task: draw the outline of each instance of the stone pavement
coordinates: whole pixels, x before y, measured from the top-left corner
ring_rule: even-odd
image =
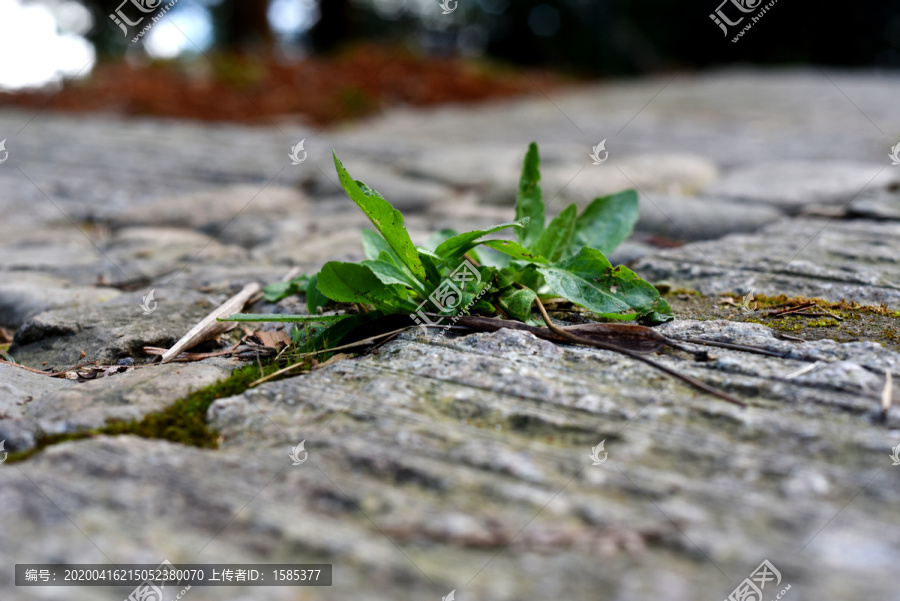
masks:
[[[900,546],[900,473],[888,455],[900,441],[897,415],[878,421],[885,371],[900,379],[900,354],[875,342],[794,341],[722,308],[716,320],[686,313],[661,329],[669,335],[750,344],[786,355],[775,358],[716,348],[712,362],[692,363],[681,353],[659,353],[656,360],[739,396],[751,406],[737,409],[611,352],[550,344],[518,331],[438,338],[411,332],[369,356],[341,361],[310,374],[269,383],[212,404],[207,419],[220,433],[219,449],[205,449],[131,436],[102,436],[52,445],[21,462],[0,464],[0,558],[5,566],[29,562],[326,562],[335,565],[332,588],[192,588],[190,599],[439,599],[455,588],[457,599],[723,599],[767,557],[781,573],[780,584],[767,583],[764,600],[791,586],[784,599],[900,599],[894,574]],[[887,156],[900,139],[900,79],[884,75],[803,71],[737,71],[616,82],[494,105],[395,112],[322,132],[285,118],[267,128],[0,111],[9,158],[0,168],[0,327],[17,332],[11,354],[24,365],[45,370],[92,360],[146,362],[142,346],[169,346],[209,311],[248,281],[274,282],[295,265],[310,273],[326,261],[361,259],[359,235],[368,222],[338,188],[329,150],[336,149],[348,169],[402,209],[417,244],[437,229],[478,227],[510,219],[520,160],[532,139],[540,143],[548,213],[632,186],[641,192],[638,230],[613,256],[650,280],[715,296],[723,293],[800,295],[900,308],[900,170]],[[0,436],[9,451],[28,450],[41,436],[101,426],[106,419],[148,416],[226,375],[240,362],[220,359],[137,370],[85,383],[56,380],[0,364]],[[14,588],[10,569],[0,571],[2,599],[122,599],[129,590],[101,588]],[[309,461],[292,467],[287,451],[305,439]],[[596,166],[587,155],[604,138],[610,159]],[[286,155],[301,138],[309,155],[295,167]],[[146,316],[138,305],[151,288],[159,307]],[[603,440],[608,460],[592,466],[590,450]]]

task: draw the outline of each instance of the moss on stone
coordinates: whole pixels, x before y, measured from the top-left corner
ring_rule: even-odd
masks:
[[[261,377],[259,365],[251,364],[234,370],[229,377],[193,392],[175,402],[164,410],[146,415],[141,420],[121,421],[109,421],[106,426],[80,432],[39,436],[33,448],[25,451],[8,453],[7,463],[15,463],[29,458],[45,448],[63,442],[82,439],[100,435],[134,435],[146,438],[164,439],[182,444],[204,448],[217,448],[219,434],[206,423],[206,411],[215,400],[237,395],[247,390],[252,382]],[[262,365],[262,374],[267,375],[280,368],[276,362]]]
[[[746,313],[740,306],[744,296],[730,293],[718,296],[705,296],[690,290],[671,290],[663,295],[678,317],[686,319],[708,320],[721,319],[761,324],[780,332],[808,340],[828,338],[839,342],[868,341],[877,342],[890,349],[900,352],[900,311],[889,309],[886,305],[870,306],[848,301],[832,302],[817,298],[793,297],[787,295],[765,296],[753,296],[754,310]],[[820,307],[840,318],[789,315],[769,317],[774,308],[780,306],[793,306],[814,301]]]

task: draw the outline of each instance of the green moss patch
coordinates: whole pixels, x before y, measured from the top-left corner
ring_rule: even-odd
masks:
[[[149,414],[138,420],[126,421],[109,421],[105,427],[74,433],[47,435],[38,438],[35,447],[26,451],[9,453],[6,463],[13,463],[27,459],[49,446],[72,440],[78,440],[100,435],[136,435],[144,438],[163,439],[186,445],[204,448],[218,448],[219,433],[206,423],[206,411],[215,400],[238,395],[247,390],[252,382],[261,377],[259,365],[248,365],[237,369],[227,378],[191,393],[159,412]],[[279,369],[279,365],[273,362],[262,366],[262,374],[267,375]]]
[[[736,294],[727,294],[719,296],[704,296],[690,290],[671,290],[663,294],[678,316],[685,319],[711,320],[720,319],[761,324],[794,337],[806,340],[832,339],[839,342],[875,341],[892,350],[900,351],[900,312],[883,305],[871,306],[848,301],[834,302],[816,298],[792,297],[787,295],[767,296],[754,296],[753,301],[756,310],[746,314],[741,307],[721,302],[725,299],[731,299],[739,306],[744,296]],[[828,316],[818,317],[792,315],[768,316],[776,307],[796,305],[813,302],[841,319]],[[815,313],[820,311],[814,308],[807,312]]]

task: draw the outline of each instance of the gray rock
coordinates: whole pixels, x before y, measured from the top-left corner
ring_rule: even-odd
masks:
[[[542,165],[542,187],[548,214],[561,211],[567,204],[574,203],[583,208],[595,198],[619,192],[628,189],[636,189],[644,193],[665,193],[679,195],[693,194],[711,182],[717,174],[716,166],[705,158],[696,155],[658,154],[611,156],[607,161],[598,166],[592,164],[587,152],[571,152],[566,161]],[[514,206],[521,167],[521,155],[515,172],[497,171],[495,177],[489,180],[482,201],[486,203]]]
[[[168,298],[164,290],[156,295],[157,309],[149,315],[144,315],[139,305],[141,298],[138,294],[123,295],[113,302],[74,309],[64,309],[49,311],[32,317],[16,333],[10,352],[21,364],[46,370],[66,368],[81,362],[96,361],[106,364],[112,364],[122,357],[130,356],[144,361],[143,346],[169,347],[215,307],[212,303],[187,302],[176,297]],[[127,304],[113,304],[127,300],[132,300]]]
[[[678,522],[681,533],[663,534],[664,545],[680,555],[703,554],[716,564],[751,571],[762,552],[809,588],[854,581],[855,568],[823,560],[837,550],[824,541],[804,551],[815,559],[798,562],[790,558],[864,485],[868,496],[856,498],[841,514],[859,534],[854,548],[883,545],[882,529],[898,530],[900,524],[877,499],[895,489],[891,480],[870,478],[887,464],[891,438],[871,437],[882,379],[867,369],[900,370],[900,355],[868,342],[846,345],[823,341],[799,344],[777,339],[767,327],[737,322],[678,321],[663,328],[667,334],[755,345],[789,353],[788,360],[715,349],[713,362],[693,363],[669,354],[655,356],[662,363],[739,394],[752,405],[743,411],[693,391],[623,357],[600,351],[558,346],[512,331],[440,339],[412,332],[382,348],[378,356],[346,360],[304,377],[264,385],[210,406],[209,419],[222,432],[224,451],[247,454],[267,449],[284,454],[303,439],[309,460],[295,469],[320,469],[332,482],[352,481],[355,503],[376,513],[378,527],[390,535],[413,529],[415,540],[441,540],[444,546],[425,548],[415,557],[434,566],[448,545],[468,547],[462,562],[479,555],[474,541],[491,539],[491,519],[504,525],[534,518],[509,549],[514,553],[538,552],[571,562],[565,582],[536,580],[500,555],[491,573],[504,584],[500,598],[519,598],[540,586],[555,587],[576,598],[596,579],[612,578],[615,594],[622,598],[641,598],[627,587],[641,568],[628,568],[626,576],[614,577],[610,561],[582,564],[578,558],[602,556],[605,541],[589,543],[592,528],[580,524],[583,547],[552,546],[567,537],[563,524],[592,514],[586,507],[603,507],[601,523],[625,530],[665,526],[655,506]],[[784,376],[813,360],[852,363],[856,370],[837,369],[808,380],[784,380]],[[708,585],[705,562],[678,572],[684,578],[683,598],[689,598]],[[587,454],[603,439],[610,462],[592,467]],[[889,580],[871,575],[864,586],[887,590]],[[394,487],[377,499],[370,486],[377,482]],[[462,523],[451,508],[471,507]],[[446,568],[438,571],[453,589],[453,574]],[[475,583],[475,593],[493,589],[489,583]],[[507,581],[507,566],[519,577]],[[738,436],[723,434],[726,423]],[[714,523],[716,535],[703,534]],[[802,504],[783,503],[801,497]]]
[[[17,329],[29,318],[44,311],[61,308],[71,308],[108,301],[120,295],[117,289],[100,286],[91,287],[81,286],[73,286],[56,278],[28,272],[6,273],[0,274],[0,326]]]
[[[783,161],[763,163],[739,168],[727,173],[721,178],[703,190],[703,194],[772,204],[789,209],[815,204],[846,204],[866,189],[883,189],[900,181],[900,177],[884,168],[883,164],[842,161]]]
[[[46,394],[27,406],[26,417],[34,421],[37,430],[46,434],[68,433],[103,427],[110,420],[121,421],[140,420],[147,414],[162,411],[175,400],[186,396],[190,391],[206,387],[227,376],[229,371],[213,365],[177,364],[146,366],[135,370],[82,383],[62,391]]]
[[[303,376],[261,386],[213,404],[208,418],[222,432],[222,448],[213,451],[130,437],[88,439],[49,447],[25,461],[0,466],[0,562],[24,561],[330,561],[336,566],[335,586],[326,590],[266,589],[264,598],[436,599],[457,588],[457,598],[593,598],[600,589],[619,600],[725,598],[767,556],[804,598],[892,598],[900,525],[892,502],[900,494],[887,456],[900,438],[896,412],[885,426],[876,421],[884,369],[897,374],[897,355],[871,343],[791,343],[759,325],[685,320],[662,326],[668,334],[749,343],[788,354],[783,360],[714,349],[715,360],[699,365],[680,352],[656,354],[657,360],[739,395],[752,405],[740,411],[615,354],[554,345],[517,333],[438,338],[409,334],[362,359],[346,360]],[[243,282],[276,280],[295,264],[310,272],[325,260],[358,259],[362,215],[343,195],[316,188],[320,173],[333,174],[329,149],[335,148],[353,174],[420,212],[407,219],[417,244],[438,228],[468,229],[507,220],[528,141],[540,142],[549,212],[634,185],[651,198],[695,194],[722,169],[732,190],[719,204],[673,207],[673,222],[697,239],[724,231],[751,231],[781,209],[849,201],[863,186],[861,172],[887,168],[869,188],[895,180],[884,132],[900,131],[900,81],[870,74],[732,70],[543,91],[530,98],[468,106],[396,111],[321,133],[281,120],[276,127],[213,126],[176,121],[0,111],[0,131],[19,131],[4,175],[0,259],[4,285],[52,284],[90,289],[101,275],[113,282],[149,277],[147,288],[108,301],[35,315],[19,332],[14,352],[35,367],[68,366],[82,359],[117,358],[147,344],[168,345]],[[635,268],[642,275],[708,291],[787,293],[898,304],[897,220],[890,204],[863,195],[848,212],[891,222],[804,219],[775,223],[760,231],[645,256]],[[182,393],[177,372],[168,382],[118,380],[154,375],[154,367],[62,390],[72,402],[49,403],[59,429],[165,406]],[[130,591],[104,588],[17,589],[0,570],[4,599],[122,600]],[[11,451],[32,447],[40,414],[32,401],[0,421],[0,437]],[[193,589],[191,597],[242,600],[261,593],[233,588]],[[590,147],[605,138],[611,157],[602,166],[589,165]],[[306,137],[309,159],[290,166],[288,147]],[[155,286],[160,308],[145,318],[137,304]],[[649,251],[638,235],[618,251],[628,259]],[[305,438],[309,461],[293,467],[287,453]],[[591,466],[590,449],[605,439],[608,462]],[[641,228],[671,236],[645,209]],[[819,368],[787,381],[785,376],[814,360]],[[306,186],[324,194],[310,205],[298,191]],[[736,177],[762,163],[764,180]],[[37,418],[18,417],[27,405]]]
[[[92,244],[90,238],[70,225],[66,224],[50,228],[46,228],[35,231],[30,228],[20,232],[11,239],[5,239],[4,252],[0,254],[0,267],[5,271],[57,271],[62,278],[77,268],[96,265],[103,257]]]
[[[22,418],[13,418],[9,419],[0,419],[0,440],[5,441],[4,446],[5,452],[17,452],[32,449],[36,444],[34,423],[29,420]]]
[[[229,186],[211,187],[205,190],[185,195],[167,195],[139,203],[131,207],[118,209],[103,215],[115,227],[151,226],[156,227],[182,227],[206,230],[220,229],[241,213],[256,213],[275,218],[309,210],[309,204],[305,195],[298,189],[272,184],[267,186],[243,184]]]
[[[266,384],[212,404],[208,419],[222,433],[222,448],[214,451],[131,437],[102,437],[52,446],[16,468],[0,467],[0,560],[13,561],[13,555],[58,562],[160,562],[266,562],[316,561],[333,563],[337,576],[328,596],[351,597],[366,589],[368,598],[408,600],[456,592],[506,601],[548,590],[565,598],[588,598],[600,584],[618,599],[637,601],[673,582],[666,599],[694,599],[713,588],[725,595],[738,582],[723,582],[719,570],[748,576],[764,555],[792,582],[814,597],[851,585],[865,597],[885,598],[894,589],[890,574],[900,523],[887,502],[899,492],[893,479],[876,476],[888,466],[892,439],[872,432],[878,394],[846,370],[831,373],[833,384],[783,379],[804,362],[715,349],[715,360],[696,364],[674,354],[656,354],[658,361],[742,395],[752,406],[745,411],[694,391],[624,357],[603,351],[554,345],[523,332],[504,331],[443,339],[410,331],[376,355],[339,362],[308,375]],[[804,348],[803,353],[900,366],[900,355],[873,345],[848,348],[826,340],[798,345],[778,339],[759,324],[683,321],[665,326],[667,333]],[[117,589],[67,590],[69,600],[123,598]],[[603,439],[609,460],[595,467],[587,455]],[[288,453],[303,439],[307,455],[302,465],[292,465]],[[219,588],[216,598],[245,599],[244,589]],[[867,553],[867,563],[842,560],[846,550]],[[471,578],[487,565],[490,578]],[[10,589],[9,574],[0,574],[0,585]],[[265,597],[281,601],[279,588]],[[545,569],[529,569],[538,560]]]
[[[514,195],[521,169],[522,161],[528,146],[519,147],[488,145],[481,144],[476,148],[462,146],[452,147],[440,146],[399,160],[396,167],[409,176],[422,179],[435,181],[459,188],[478,186],[507,187]]]
[[[27,405],[36,399],[63,389],[71,385],[69,381],[33,373],[12,365],[0,364],[0,421],[24,416]]]
[[[900,188],[896,188],[892,190],[885,190],[863,195],[851,202],[848,208],[848,212],[850,216],[874,219],[893,220],[900,220]]]
[[[228,264],[236,264],[246,260],[247,254],[242,248],[220,242],[207,234],[180,228],[133,227],[120,230],[104,245],[104,253],[119,269],[133,279],[141,277],[154,277],[179,268],[196,260]]]
[[[569,163],[565,168],[551,168],[544,176],[545,195],[550,198],[559,192],[560,198],[584,206],[597,197],[615,193],[627,189],[636,189],[644,193],[660,192],[678,195],[692,195],[712,182],[718,173],[714,163],[702,156],[686,154],[615,154],[615,146],[607,145],[611,157],[600,165],[593,165],[591,160],[586,154],[573,165]],[[585,167],[579,172],[578,167]]]
[[[613,265],[625,264],[629,264],[646,255],[658,252],[659,248],[642,242],[631,240],[626,240],[611,253],[607,257]]]
[[[100,218],[115,228],[132,227],[136,225],[169,228],[193,228],[213,237],[218,241],[249,247],[267,239],[279,221],[289,216],[307,214],[310,206],[305,194],[298,189],[272,184],[220,186],[186,195],[166,195],[124,207],[117,207]]]
[[[240,456],[186,447],[161,440],[146,440],[130,436],[100,437],[74,444],[65,443],[47,449],[26,464],[0,465],[0,498],[5,504],[0,520],[3,561],[15,555],[63,563],[146,563],[158,565],[166,558],[174,563],[295,563],[299,561],[331,562],[336,557],[354,557],[379,572],[374,581],[409,582],[412,572],[408,564],[375,529],[364,541],[351,536],[357,531],[343,520],[353,514],[347,511],[308,518],[298,501],[313,507],[327,503],[330,495],[340,499],[340,489],[315,472],[285,472],[285,458]],[[0,577],[6,600],[60,600],[60,591],[73,601],[111,601],[125,599],[134,587],[18,588],[13,583],[10,570]],[[295,601],[298,589],[294,587],[255,589],[239,587],[193,588],[186,596],[242,601],[252,597],[283,601]],[[364,588],[362,575],[338,578],[341,568],[335,564],[334,590],[343,595]],[[167,601],[180,589],[166,587]],[[254,497],[263,503],[247,503]]]
[[[674,240],[689,241],[712,239],[736,232],[752,232],[783,217],[783,213],[775,207],[729,201],[718,198],[704,197],[677,197],[650,193],[640,195],[640,212],[636,230],[651,233]]]
[[[733,234],[718,240],[687,245],[640,259],[633,267],[641,276],[652,281],[665,280],[709,294],[732,292],[745,294],[754,289],[758,294],[775,295],[783,294],[822,298],[836,302],[844,299],[871,305],[885,303],[894,308],[900,308],[900,259],[896,242],[900,233],[900,223],[863,220],[836,220],[803,218],[777,222],[754,234]]]

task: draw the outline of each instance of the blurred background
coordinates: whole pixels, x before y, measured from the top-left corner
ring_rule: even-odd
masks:
[[[777,3],[778,19],[768,18],[764,29],[733,44],[708,17],[717,7],[716,0],[675,3],[661,0],[450,0],[444,15],[439,0],[179,0],[135,43],[135,35],[166,5],[158,0],[0,0],[0,105],[37,106],[70,111],[109,111],[125,114],[252,122],[274,115],[297,114],[311,122],[324,123],[366,115],[396,104],[424,105],[535,93],[553,86],[606,78],[747,64],[895,68],[900,66],[900,0],[873,2],[837,10],[791,2]],[[141,15],[140,6],[148,11],[141,25],[119,28],[110,14]]]

